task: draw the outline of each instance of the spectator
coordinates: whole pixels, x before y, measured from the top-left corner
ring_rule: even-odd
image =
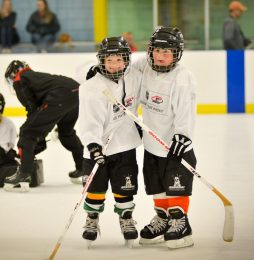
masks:
[[[246,11],[248,9],[239,1],[231,1],[228,7],[229,9],[229,16],[225,21],[223,27],[223,39],[224,49],[235,50],[240,50],[246,48],[251,42],[251,40],[245,37],[241,29],[239,24],[237,23],[237,19],[241,18],[242,13]]]
[[[16,14],[17,13],[12,10],[12,4],[11,0],[3,0],[2,3],[0,13],[0,32],[1,30],[0,37],[0,41],[2,44],[2,53],[11,53],[11,49],[13,44],[18,42],[19,41],[17,32],[15,26],[16,18]]]
[[[133,36],[131,32],[123,32],[122,37],[123,35],[123,38],[127,41],[129,46],[131,50],[131,52],[136,52],[137,50],[137,46],[135,42],[134,43],[134,39]]]
[[[60,29],[60,25],[57,16],[52,12],[51,11],[46,0],[38,0],[37,3],[37,11],[34,12],[29,19],[28,23],[26,28],[29,33],[31,33],[31,40],[34,45],[35,43],[36,49],[37,47],[37,52],[47,52],[50,45],[52,45],[56,40],[56,34]]]

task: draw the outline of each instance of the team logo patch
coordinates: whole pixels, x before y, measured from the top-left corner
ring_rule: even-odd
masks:
[[[151,98],[154,103],[158,104],[163,103],[163,101],[162,97],[158,96],[154,96]]]
[[[133,190],[135,187],[135,185],[132,185],[131,179],[131,175],[127,176],[125,176],[125,185],[120,187],[122,188],[120,189],[125,190]]]
[[[132,105],[134,98],[135,97],[129,97],[131,98],[127,98],[125,101],[125,106],[128,107],[132,106]]]
[[[181,184],[180,175],[177,175],[173,177],[174,184],[172,185],[174,186],[169,186],[169,190],[172,191],[181,191],[185,190],[185,186],[184,186]]]

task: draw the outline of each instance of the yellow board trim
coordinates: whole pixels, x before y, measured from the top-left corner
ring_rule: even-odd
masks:
[[[197,107],[197,113],[200,114],[223,114],[227,113],[227,105],[221,104],[198,104]]]
[[[248,113],[254,114],[254,104],[246,104],[245,107],[245,112]]]
[[[3,114],[4,116],[17,117],[26,116],[27,112],[26,112],[25,108],[21,107],[9,107],[8,109],[8,107],[4,109],[4,113]]]
[[[108,19],[107,15],[108,9],[108,0],[94,0],[93,2],[93,6],[94,26],[94,40],[96,43],[100,43],[108,34]]]
[[[221,104],[198,104],[197,109],[197,113],[200,114],[223,114],[227,113],[227,105]],[[6,107],[4,111],[4,116],[17,117],[22,116],[26,116],[26,112],[25,108],[21,107]],[[254,104],[246,104],[245,109],[246,113],[253,114],[254,114]],[[142,110],[140,106],[138,109],[138,114],[141,115],[142,115]]]

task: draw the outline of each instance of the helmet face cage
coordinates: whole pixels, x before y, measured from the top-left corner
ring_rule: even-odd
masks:
[[[127,42],[123,37],[112,37],[110,38],[106,38],[103,40],[97,55],[100,70],[102,75],[114,81],[118,80],[121,76],[122,77],[130,62],[130,58],[131,52]],[[122,57],[125,66],[124,69],[113,73],[110,73],[105,67],[105,62],[106,58],[110,56],[114,56],[115,55]]]
[[[172,27],[159,27],[153,34],[148,45],[148,52],[147,50],[148,61],[153,70],[157,71],[158,72],[168,72],[174,68],[180,59],[181,59],[184,48],[184,43],[183,36],[181,32],[178,28]],[[173,55],[173,59],[172,63],[167,66],[162,66],[156,65],[154,64],[153,51],[157,48],[162,49],[166,49],[171,50],[171,51]]]
[[[0,114],[3,114],[4,109],[5,105],[5,101],[4,97],[0,92]]]
[[[7,68],[5,74],[5,78],[9,86],[11,86],[13,85],[13,81],[17,73],[21,70],[25,68],[29,68],[28,64],[25,62],[17,60],[15,60],[11,62]]]

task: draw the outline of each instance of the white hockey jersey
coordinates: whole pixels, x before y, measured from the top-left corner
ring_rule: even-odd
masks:
[[[142,112],[143,122],[170,146],[173,134],[181,134],[187,136],[192,140],[195,121],[196,107],[195,81],[193,76],[189,70],[178,64],[173,70],[168,73],[159,73],[153,70],[148,63],[146,57],[141,57],[134,62],[132,65],[137,68],[143,73],[141,87],[140,100],[142,107]],[[145,150],[157,156],[166,157],[168,153],[164,147],[148,134],[144,133],[143,141]]]
[[[128,68],[125,74],[123,82],[123,77],[116,83],[109,79],[98,73],[92,78],[82,84],[79,89],[79,97],[80,101],[79,114],[79,134],[84,147],[84,158],[90,158],[90,154],[87,148],[88,143],[97,143],[103,146],[111,132],[115,131],[111,141],[107,149],[106,155],[110,155],[130,150],[139,146],[141,142],[138,132],[134,123],[129,117],[116,106],[112,104],[102,92],[107,89],[121,102],[124,94],[123,87],[125,83],[125,90],[126,94],[125,99],[125,104],[133,113],[137,113],[139,93],[140,92],[141,74],[136,68]]]
[[[16,128],[14,124],[9,118],[2,116],[0,124],[0,147],[1,147],[7,152],[11,149],[16,145],[17,135],[17,133]]]

